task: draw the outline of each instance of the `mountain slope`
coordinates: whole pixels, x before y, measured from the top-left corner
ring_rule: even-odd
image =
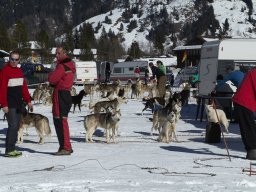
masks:
[[[100,23],[101,27],[96,34],[96,38],[99,38],[104,28],[107,33],[110,30],[121,37],[123,41],[123,45],[126,50],[131,46],[132,42],[137,41],[139,44],[142,50],[150,52],[150,50],[154,48],[152,43],[149,39],[150,31],[155,28],[164,23],[170,23],[167,27],[171,26],[173,32],[165,33],[164,49],[167,53],[174,44],[172,37],[178,38],[175,45],[184,44],[188,37],[181,37],[181,33],[188,35],[194,31],[196,31],[196,25],[202,25],[201,19],[208,17],[204,7],[210,8],[212,5],[217,25],[213,35],[211,32],[211,24],[208,20],[204,23],[209,26],[203,26],[207,30],[197,29],[197,35],[201,35],[209,37],[217,37],[221,35],[223,37],[235,37],[256,38],[254,22],[255,11],[252,12],[251,18],[251,22],[249,22],[249,9],[246,3],[241,0],[215,0],[210,3],[209,2],[205,5],[206,1],[192,0],[152,1],[148,0],[140,1],[139,6],[135,0],[130,0],[130,5],[131,9],[137,6],[141,12],[132,15],[129,19],[130,22],[127,23],[122,15],[128,9],[122,8],[117,8],[104,14],[93,17],[76,26],[75,29],[79,29],[83,24],[87,22],[92,24],[95,29]],[[128,26],[133,19],[137,22],[137,27],[129,32]],[[161,11],[166,9],[168,18],[159,18]],[[105,23],[106,17],[111,20],[111,23]],[[253,5],[256,5],[256,0],[252,0]],[[119,30],[121,25],[123,25],[123,30]],[[186,25],[193,25],[189,29]],[[224,25],[226,20],[226,27]]]

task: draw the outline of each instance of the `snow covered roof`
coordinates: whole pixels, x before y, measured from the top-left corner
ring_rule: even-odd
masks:
[[[173,49],[174,51],[183,50],[196,49],[201,49],[202,45],[192,45],[188,46],[178,46]]]
[[[80,55],[81,54],[81,50],[83,49],[74,49],[73,51],[73,55]],[[95,55],[97,54],[97,49],[91,49],[92,54]]]
[[[34,49],[38,49],[42,48],[39,46],[37,41],[29,41],[30,46],[30,50],[31,48],[32,50]]]

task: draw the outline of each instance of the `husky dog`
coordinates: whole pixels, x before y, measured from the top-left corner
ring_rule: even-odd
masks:
[[[132,90],[131,95],[131,99],[133,99],[133,95],[135,98],[139,98],[141,94],[141,89],[142,83],[140,79],[138,78],[137,77],[136,83],[132,84],[131,89]]]
[[[120,104],[123,103],[127,103],[127,99],[124,97],[118,97],[113,100],[109,101],[101,101],[97,102],[94,106],[92,103],[89,103],[89,109],[94,109],[94,113],[99,113],[103,110],[102,109],[106,112],[110,112],[110,108],[116,110],[118,109]]]
[[[95,84],[84,84],[84,90],[87,96],[88,94],[91,101],[92,100],[94,95],[96,92],[96,91],[99,87],[99,85]]]
[[[166,117],[166,119],[164,123],[161,131],[159,135],[158,141],[161,142],[170,143],[168,142],[172,141],[173,136],[174,138],[174,139],[177,143],[178,141],[176,135],[176,116],[174,111],[171,111]]]
[[[142,100],[145,101],[146,101],[145,106],[142,110],[142,114],[143,116],[143,112],[148,108],[150,108],[152,111],[153,112],[154,107],[154,103],[157,101],[160,105],[165,106],[165,99],[161,97],[152,97],[154,98],[144,99]]]
[[[44,105],[51,105],[52,103],[52,93],[50,89],[44,89],[42,92],[40,99]]]
[[[153,113],[153,124],[151,130],[151,135],[153,134],[153,130],[158,130],[159,134],[161,131],[161,129],[166,121],[167,116],[172,112],[175,113],[175,124],[179,120],[181,108],[181,101],[177,101],[177,102],[174,101],[170,104],[171,103],[167,103],[170,105],[166,105],[164,108],[159,109]]]
[[[47,136],[51,136],[51,130],[49,125],[49,121],[47,117],[40,114],[32,113],[25,113],[21,115],[20,128],[19,127],[17,142],[19,143],[23,143],[23,132],[24,128],[35,127],[38,134],[40,138],[39,142],[37,143],[42,144],[44,143],[44,137]]]
[[[40,96],[42,93],[43,85],[40,83],[36,88],[33,93],[33,96],[32,96],[35,102],[36,101],[40,102]]]
[[[118,79],[118,81],[114,82],[111,84],[98,84],[98,88],[97,88],[101,93],[102,91],[102,96],[105,96],[107,92],[111,92],[117,95],[118,95],[119,90],[121,85],[121,83]]]
[[[159,97],[159,94],[157,86],[157,83],[154,79],[151,84],[150,82],[149,86],[148,84],[148,89],[149,95],[148,95],[150,98],[155,97]]]
[[[229,123],[227,119],[226,115],[224,111],[220,109],[216,109],[216,112],[212,105],[205,105],[207,117],[208,122],[219,123],[221,123],[224,127],[226,132],[229,133],[228,129],[229,125]],[[217,116],[218,114],[218,118]]]
[[[129,97],[129,93],[131,93],[132,81],[130,78],[127,82],[127,84],[123,86],[124,88],[125,94],[127,98]]]
[[[110,143],[110,132],[112,129],[112,137],[114,144],[115,142],[115,137],[118,126],[118,122],[120,121],[120,117],[121,115],[120,110],[116,111],[113,111],[113,113],[98,113],[92,114],[85,116],[84,121],[84,126],[86,130],[86,134],[85,138],[86,142],[93,142],[92,137],[92,136],[95,131],[97,127],[105,128],[106,130],[106,137],[107,143]]]

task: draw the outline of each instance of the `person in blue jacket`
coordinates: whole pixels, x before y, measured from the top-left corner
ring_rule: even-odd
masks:
[[[223,84],[228,81],[231,81],[237,88],[240,87],[241,84],[244,77],[244,73],[242,71],[238,70],[234,70],[234,67],[233,66],[229,66],[226,68],[226,72],[228,73],[220,83],[220,85]]]

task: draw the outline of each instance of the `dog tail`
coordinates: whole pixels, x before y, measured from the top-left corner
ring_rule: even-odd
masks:
[[[88,107],[90,108],[88,109],[93,109],[95,105],[96,104],[94,104],[91,102],[90,102]]]
[[[87,132],[87,116],[85,116],[84,119],[84,127]]]
[[[48,118],[44,118],[43,120],[43,124],[44,130],[45,135],[50,137],[51,135],[51,130],[49,125],[49,121]]]
[[[225,129],[226,133],[229,133],[228,129],[229,125],[229,122],[224,111],[222,111],[222,114],[220,116],[220,120]]]

